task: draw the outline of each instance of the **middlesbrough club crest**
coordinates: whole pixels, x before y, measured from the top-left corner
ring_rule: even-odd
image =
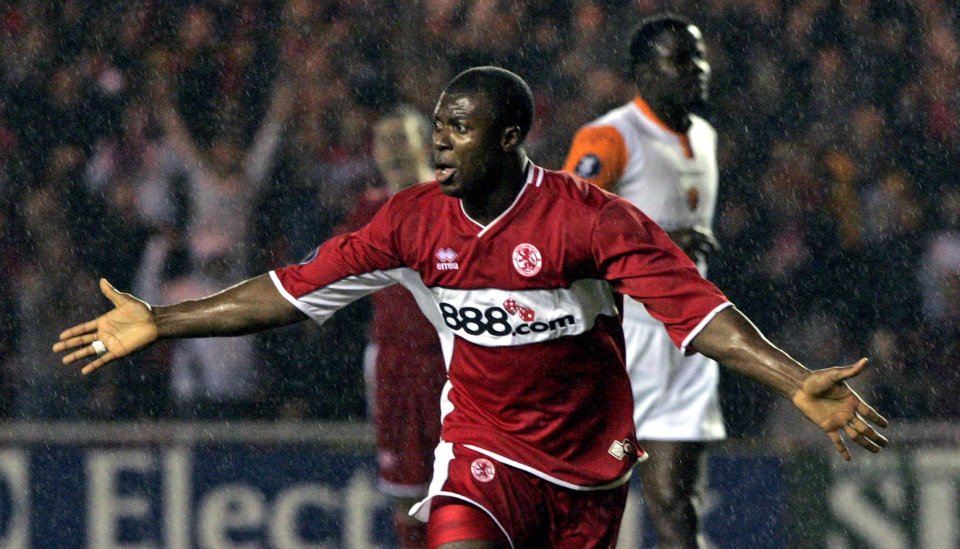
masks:
[[[493,464],[490,460],[484,458],[480,458],[473,461],[471,465],[471,475],[477,480],[481,482],[488,482],[494,479],[495,473],[495,468]]]
[[[530,243],[522,243],[515,248],[512,255],[513,266],[522,276],[529,277],[536,275],[542,269],[542,258],[538,249]]]

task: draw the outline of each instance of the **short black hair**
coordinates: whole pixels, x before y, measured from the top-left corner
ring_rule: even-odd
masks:
[[[632,69],[638,65],[651,62],[655,58],[654,41],[665,31],[675,31],[684,29],[695,24],[686,17],[673,13],[663,13],[645,18],[638,23],[632,34],[630,45],[630,68]]]
[[[492,105],[494,124],[498,127],[518,126],[520,130],[520,142],[525,139],[532,125],[534,116],[534,100],[532,91],[525,81],[518,75],[508,70],[492,66],[481,66],[468,69],[460,73],[451,80],[444,89],[445,94],[464,93],[484,93]]]

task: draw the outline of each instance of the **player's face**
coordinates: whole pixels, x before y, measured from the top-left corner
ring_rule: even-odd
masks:
[[[499,152],[499,134],[494,129],[489,99],[482,93],[468,94],[444,94],[440,97],[434,113],[433,146],[437,180],[445,194],[459,198],[482,195],[487,191],[485,183]]]
[[[420,166],[428,163],[426,147],[415,118],[407,116],[397,116],[381,120],[374,126],[373,147],[373,155],[379,171],[386,183],[396,190],[418,183],[421,175]]]
[[[692,107],[703,103],[708,99],[711,68],[706,59],[706,47],[701,32],[696,26],[691,25],[681,29],[664,31],[655,42],[656,58],[653,65],[657,80],[667,94],[672,97],[681,105]]]

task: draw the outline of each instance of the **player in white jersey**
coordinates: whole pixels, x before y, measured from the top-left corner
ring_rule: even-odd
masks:
[[[636,27],[631,40],[631,73],[639,93],[633,100],[581,128],[575,136],[564,169],[629,200],[662,227],[696,263],[701,273],[706,277],[706,256],[717,248],[711,229],[717,196],[716,132],[708,122],[690,111],[706,100],[710,68],[705,58],[705,46],[699,29],[687,20],[670,14],[647,18]],[[637,436],[651,457],[640,469],[645,505],[655,527],[660,549],[701,547],[699,504],[704,480],[705,442],[726,437],[718,398],[719,368],[716,362],[700,354],[686,356],[673,345],[661,324],[638,301],[625,301],[623,325],[626,341],[626,362],[632,385]]]
[[[632,466],[644,455],[635,440],[619,315],[620,295],[638,299],[664,324],[678,348],[710,354],[730,368],[763,383],[792,402],[829,437],[844,459],[851,458],[840,431],[873,453],[888,443],[868,422],[887,422],[844,383],[866,366],[866,362],[811,372],[768,342],[652,221],[624,200],[564,173],[545,170],[528,161],[523,143],[533,121],[533,96],[521,77],[503,69],[482,67],[462,72],[443,90],[434,113],[434,151],[437,181],[398,191],[365,228],[326,241],[311,260],[250,279],[207,298],[155,308],[101,281],[101,290],[115,306],[111,312],[62,332],[54,352],[68,351],[63,363],[93,358],[81,371],[87,373],[163,338],[231,336],[312,319],[321,322],[351,301],[397,282],[408,288],[439,334],[449,377],[441,401],[442,429],[429,496],[414,509],[418,517],[427,517],[429,549],[491,549],[512,547],[605,548],[614,547]]]

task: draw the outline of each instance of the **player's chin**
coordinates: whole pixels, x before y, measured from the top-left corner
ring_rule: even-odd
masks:
[[[465,196],[460,190],[456,189],[450,189],[441,187],[441,191],[447,196],[453,198],[461,199]]]
[[[464,188],[451,178],[448,179],[439,183],[440,189],[446,195],[455,198],[463,198],[464,194]]]

